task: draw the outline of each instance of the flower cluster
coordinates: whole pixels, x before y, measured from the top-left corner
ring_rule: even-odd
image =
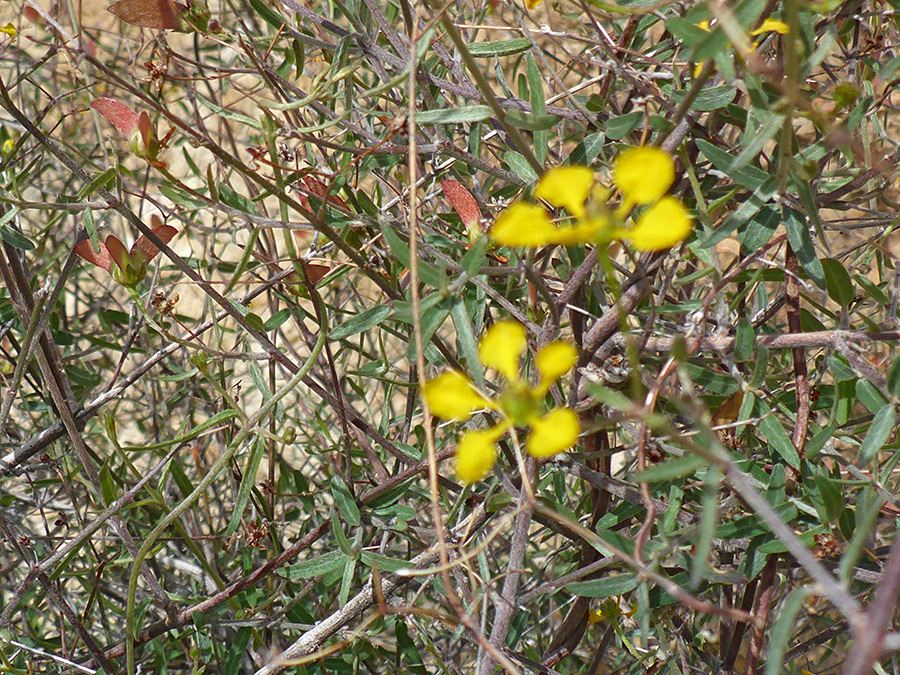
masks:
[[[552,244],[571,245],[583,243],[605,243],[614,239],[627,240],[637,251],[657,251],[669,248],[686,238],[692,230],[692,220],[686,208],[677,198],[666,195],[675,180],[674,161],[668,153],[656,147],[629,148],[619,155],[613,168],[613,183],[621,195],[621,204],[612,212],[606,204],[610,192],[596,184],[592,170],[585,166],[565,166],[548,170],[535,187],[534,196],[554,208],[565,209],[571,217],[564,224],[556,225],[543,205],[518,201],[500,214],[490,231],[490,236],[501,245],[520,247],[539,247]],[[625,226],[625,221],[636,207],[644,207],[630,227]]]
[[[563,342],[554,342],[543,347],[536,355],[535,364],[540,377],[533,387],[519,376],[519,361],[527,345],[526,329],[515,321],[501,321],[489,328],[479,343],[478,355],[483,365],[495,370],[507,380],[507,386],[498,398],[492,398],[480,392],[466,375],[456,370],[447,371],[426,383],[423,393],[431,412],[437,417],[448,420],[463,420],[479,410],[492,410],[502,417],[499,423],[487,429],[467,431],[461,439],[456,452],[456,474],[465,483],[473,483],[485,477],[493,467],[497,458],[497,441],[511,427],[530,427],[525,444],[527,452],[535,458],[546,458],[571,448],[576,442],[581,429],[576,414],[570,408],[555,408],[543,413],[543,402],[552,385],[575,365],[577,353],[573,345]]]
[[[140,235],[129,251],[115,235],[108,235],[105,242],[100,242],[97,252],[93,249],[91,241],[84,240],[75,245],[74,253],[88,262],[109,272],[117,282],[127,287],[134,287],[144,279],[149,264],[160,252],[159,248],[144,235]],[[162,223],[158,216],[153,215],[151,219],[153,233],[166,244],[179,232],[176,228]]]

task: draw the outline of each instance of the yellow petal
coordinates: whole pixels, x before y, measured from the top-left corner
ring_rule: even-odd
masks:
[[[523,202],[517,202],[502,212],[495,222],[490,231],[491,238],[501,245],[513,247],[539,247],[552,243],[557,230],[554,226],[546,210],[540,206]]]
[[[602,218],[591,218],[582,220],[571,226],[564,226],[555,228],[555,232],[551,243],[569,246],[596,242],[601,232],[607,227],[608,223],[606,219]]]
[[[453,420],[466,418],[475,410],[487,408],[494,408],[495,404],[478,392],[469,378],[457,371],[452,370],[444,373],[426,383],[423,389],[424,397],[433,415],[446,420]]]
[[[692,220],[687,210],[679,200],[673,197],[664,197],[655,204],[644,211],[638,219],[636,225],[630,229],[618,231],[618,236],[630,241],[633,248],[639,251],[657,251],[669,248],[683,240],[690,234],[692,227]]]
[[[645,146],[626,150],[619,155],[614,166],[613,179],[616,186],[622,193],[626,200],[634,204],[652,204],[661,198],[674,183],[675,174],[673,158],[665,151],[657,147]]]
[[[594,182],[593,170],[585,166],[563,166],[549,169],[541,179],[536,188],[534,193],[537,198],[544,200],[555,207],[563,207],[570,213],[578,218],[583,218],[585,210],[584,205],[589,195]]]
[[[534,9],[539,6],[542,2],[542,0],[525,0],[525,4],[528,9]]]
[[[601,622],[606,618],[602,610],[591,610],[588,616],[588,623],[593,624]]]
[[[496,462],[497,456],[496,442],[499,435],[497,431],[503,432],[503,427],[495,427],[490,429],[469,431],[462,437],[456,452],[456,473],[458,478],[468,484],[474,483],[485,477],[491,470]]]
[[[568,408],[554,408],[543,417],[532,420],[532,429],[526,441],[526,449],[531,456],[538,458],[546,458],[551,457],[572,447],[577,441],[580,431],[580,425],[576,413]]]
[[[539,396],[545,396],[551,385],[563,375],[573,368],[578,358],[577,350],[574,346],[566,342],[559,341],[548,344],[539,351],[534,362],[540,374],[540,380],[534,392]]]
[[[781,34],[785,34],[789,32],[789,26],[785,23],[781,21],[769,18],[766,18],[757,30],[752,31],[751,36],[757,36],[769,32],[775,32]]]
[[[510,382],[516,382],[519,378],[519,360],[527,345],[526,331],[523,325],[515,321],[507,320],[497,322],[486,331],[479,344],[479,358],[484,365],[498,371]]]
[[[16,37],[17,33],[15,26],[11,23],[7,23],[7,24],[0,26],[0,32],[4,33],[14,38]]]
[[[710,22],[709,20],[705,20],[696,24],[697,27],[707,32],[711,32]]]

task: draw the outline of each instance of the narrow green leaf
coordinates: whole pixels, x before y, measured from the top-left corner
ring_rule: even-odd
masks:
[[[331,331],[330,338],[337,340],[344,339],[370,329],[381,323],[390,316],[393,310],[389,305],[380,305],[364,311],[358,314],[344,323],[337,326]]]
[[[673,480],[687,476],[692,474],[708,463],[705,460],[697,455],[691,454],[683,457],[655,465],[643,471],[638,473],[633,477],[635,481],[648,483]]]
[[[772,176],[762,185],[732,213],[714,231],[702,244],[702,248],[711,248],[726,238],[737,228],[747,222],[760,211],[760,209],[768,203],[777,190],[779,180],[776,176]]]
[[[347,557],[342,551],[330,551],[320,555],[318,555],[294,565],[291,565],[277,570],[278,575],[291,579],[303,579],[317,577],[341,568],[344,566]]]
[[[531,48],[531,41],[526,38],[513,38],[515,39],[497,41],[481,42],[468,45],[469,53],[475,57],[507,56],[523,52]]]
[[[804,215],[786,206],[782,210],[783,221],[789,242],[797,257],[804,269],[813,281],[821,288],[826,288],[825,273],[821,262],[816,256],[811,236]]]
[[[839,519],[844,507],[844,502],[843,495],[839,487],[825,476],[817,475],[814,479],[815,486],[822,504],[824,513],[819,513],[824,516],[824,520],[829,523],[834,523]]]
[[[446,108],[424,111],[416,114],[416,121],[420,124],[440,124],[463,123],[471,123],[483,121],[488,119],[493,115],[492,110],[489,106],[483,105],[475,105],[466,107],[450,108]]]
[[[84,199],[99,189],[103,189],[109,187],[115,182],[117,174],[117,167],[110,167],[92,178],[88,184],[79,191],[77,199]]]
[[[854,292],[852,280],[845,267],[838,261],[832,258],[824,258],[820,261],[823,269],[827,292],[830,298],[839,304],[843,307],[848,307],[854,298]]]
[[[691,105],[691,110],[702,112],[707,112],[721,109],[733,101],[736,96],[737,92],[736,88],[730,85],[722,85],[720,86],[708,87],[700,91]],[[672,98],[680,104],[687,94],[687,90],[681,90],[672,92]]]
[[[464,299],[459,297],[451,307],[450,312],[456,331],[460,355],[464,358],[468,370],[472,375],[477,386],[484,388],[484,373],[482,364],[478,356],[478,350],[477,341]]]
[[[347,524],[353,527],[359,526],[361,520],[360,513],[355,500],[349,490],[345,482],[338,476],[334,476],[331,482],[332,494],[339,512]]]
[[[631,591],[638,586],[639,580],[635,574],[629,573],[622,573],[582,582],[572,582],[565,585],[566,590],[576,596],[595,598],[605,598],[618,596]]]
[[[875,415],[867,433],[860,447],[859,460],[861,465],[867,465],[883,447],[893,432],[896,422],[896,412],[893,405],[888,405],[883,408]]]
[[[36,247],[30,240],[19,232],[8,225],[6,224],[0,226],[0,238],[6,243],[18,249],[28,251],[32,250]]]
[[[784,672],[783,659],[793,632],[793,628],[798,613],[802,606],[807,593],[806,588],[800,587],[793,590],[784,601],[769,633],[769,643],[767,653],[765,675],[779,675]]]
[[[349,599],[350,593],[352,589],[353,578],[356,565],[356,558],[351,556],[346,559],[343,572],[339,594],[338,601],[339,606],[346,605]]]
[[[252,490],[256,482],[258,471],[266,448],[264,437],[259,434],[251,445],[250,453],[243,474],[232,511],[231,518],[225,532],[225,536],[229,537],[237,531]]]
[[[713,165],[718,170],[726,174],[738,184],[751,190],[757,190],[770,178],[769,174],[755,166],[749,165],[737,170],[729,170],[734,161],[734,157],[711,143],[702,139],[696,139],[696,146],[701,152]]]
[[[772,449],[794,468],[799,469],[800,461],[799,455],[790,437],[779,420],[775,417],[771,409],[760,399],[758,402],[761,419],[758,425],[759,430],[767,440]]]
[[[362,551],[360,557],[361,561],[366,565],[373,568],[377,567],[380,570],[386,572],[395,572],[401,569],[405,569],[410,567],[409,561],[405,560],[387,557],[382,555],[366,551]]]
[[[744,361],[749,360],[752,356],[755,343],[755,331],[751,322],[747,319],[743,317],[738,321],[734,346],[734,361]]]
[[[768,119],[744,145],[744,150],[737,156],[732,164],[729,168],[729,171],[735,171],[749,164],[761,151],[763,147],[776,133],[780,131],[784,119],[784,115],[772,114]]]
[[[268,24],[277,31],[282,29],[287,22],[286,18],[276,12],[261,0],[248,0],[254,11]]]
[[[511,126],[532,131],[545,131],[555,126],[560,120],[559,116],[548,114],[542,114],[528,113],[521,111],[511,110],[506,113],[506,120]]]
[[[534,170],[525,158],[519,153],[511,150],[503,153],[503,159],[507,164],[512,172],[521,178],[526,184],[530,184],[536,182],[538,177]]]
[[[619,116],[610,118],[607,122],[605,131],[608,139],[613,140],[620,140],[637,128],[643,119],[645,113],[638,111]]]

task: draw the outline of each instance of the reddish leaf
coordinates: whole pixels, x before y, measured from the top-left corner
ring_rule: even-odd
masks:
[[[311,284],[315,284],[324,277],[331,271],[330,267],[323,265],[312,263],[301,262],[304,271]]]
[[[145,235],[141,235],[130,250],[133,257],[138,252],[142,258],[144,264],[148,263],[159,254],[160,250]],[[151,221],[153,226],[152,231],[167,245],[179,231],[175,228],[165,224],[155,215],[152,215]]]
[[[93,100],[89,105],[120,131],[128,137],[138,128],[139,120],[138,115],[126,106],[115,99],[103,97]]]
[[[124,271],[128,258],[128,254],[124,246],[118,238],[113,235],[109,235],[106,240],[105,244],[111,258],[115,262],[119,269]]]
[[[118,0],[107,9],[124,22],[143,28],[168,29],[178,29],[180,25],[178,8],[172,0]]]
[[[112,260],[105,244],[99,243],[99,251],[94,251],[90,240],[85,240],[78,243],[74,249],[74,253],[86,261],[109,272],[111,271]]]
[[[312,175],[302,176],[300,180],[305,188],[306,193],[328,202],[349,212],[350,209],[346,202],[336,195],[330,194],[327,185]],[[305,195],[301,193],[300,198],[301,203],[305,208],[309,209],[309,202]]]
[[[155,132],[148,114],[146,111],[142,111],[138,118],[138,126],[145,151],[149,153],[153,150],[152,145],[153,139],[154,141]]]
[[[467,189],[460,183],[451,179],[441,179],[441,185],[444,193],[453,208],[460,217],[465,226],[470,227],[478,224],[481,219],[481,212],[475,200]]]

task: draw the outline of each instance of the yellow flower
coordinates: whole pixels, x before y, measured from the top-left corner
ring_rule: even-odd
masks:
[[[781,21],[769,18],[766,18],[758,28],[751,32],[751,36],[757,36],[769,32],[775,32],[783,35],[789,33],[789,26],[785,23]]]
[[[543,206],[521,201],[514,203],[499,215],[490,231],[490,237],[503,246],[536,248],[548,245],[604,244],[613,239],[627,239],[638,251],[656,251],[670,248],[691,234],[692,222],[686,208],[675,197],[663,197],[675,181],[675,166],[671,155],[660,148],[648,146],[627,149],[618,156],[613,169],[613,183],[622,195],[622,202],[613,215],[605,203],[610,191],[594,183],[593,171],[583,166],[567,166],[549,169],[535,188],[534,195],[555,208],[563,208],[574,217],[574,223],[556,226]],[[636,205],[647,207],[631,229],[620,226]],[[507,364],[502,371],[508,378],[512,368]]]
[[[497,399],[492,399],[479,392],[467,376],[457,371],[448,371],[427,382],[423,390],[424,397],[432,413],[438,417],[450,420],[464,419],[479,409],[492,409],[503,417],[499,423],[487,429],[467,431],[461,438],[456,454],[456,474],[465,483],[475,483],[489,473],[497,459],[496,441],[512,426],[531,427],[524,445],[529,454],[540,459],[550,457],[574,446],[581,430],[576,413],[569,408],[554,408],[542,414],[543,401],[553,384],[575,366],[578,351],[571,345],[563,342],[555,342],[541,348],[534,361],[540,378],[533,388],[521,378],[519,363],[528,343],[525,328],[515,321],[499,321],[487,330],[479,343],[478,354],[482,364],[499,372],[507,382],[506,388]]]
[[[651,146],[627,149],[619,155],[613,168],[613,182],[628,203],[642,205],[651,204],[659,200],[669,189],[674,182],[675,176],[674,160],[665,150]]]
[[[617,236],[630,241],[633,248],[639,251],[658,251],[670,248],[687,237],[691,233],[692,223],[689,213],[679,200],[667,195],[645,210],[640,216],[634,226],[628,229],[621,229],[617,231]]]

